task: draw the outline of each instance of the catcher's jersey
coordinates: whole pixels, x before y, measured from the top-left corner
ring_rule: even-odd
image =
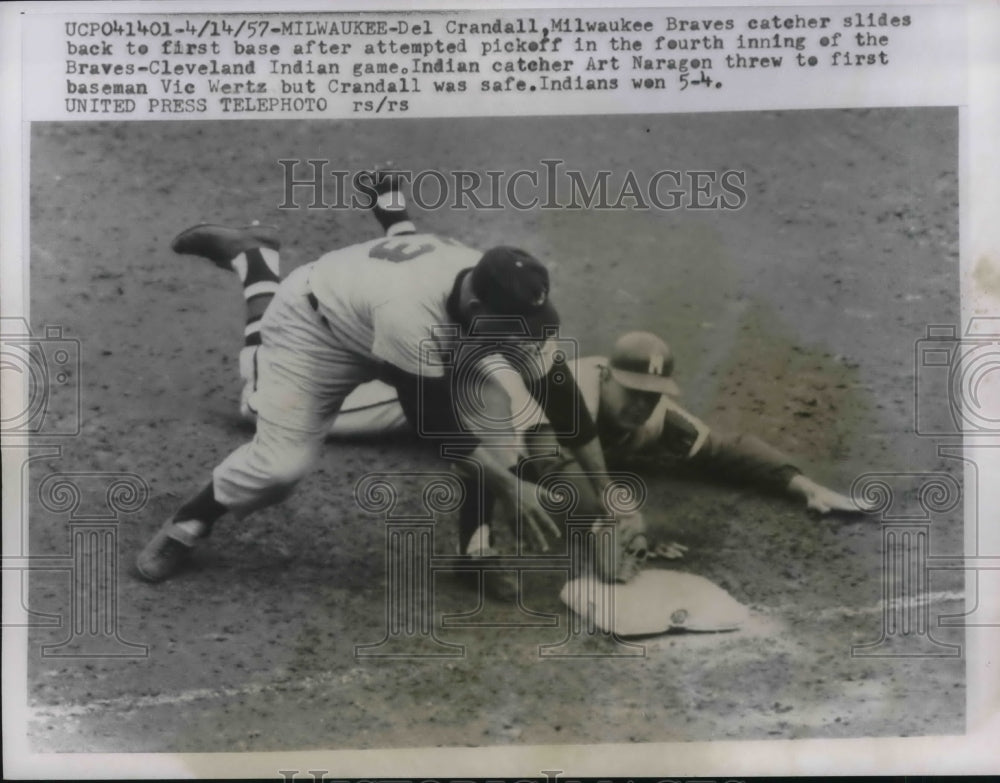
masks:
[[[460,272],[476,265],[482,253],[456,241],[429,234],[407,234],[358,244],[327,253],[311,264],[308,284],[319,305],[319,310],[346,347],[358,354],[388,363],[408,373],[428,377],[442,377],[445,371],[441,358],[453,335],[447,302]]]

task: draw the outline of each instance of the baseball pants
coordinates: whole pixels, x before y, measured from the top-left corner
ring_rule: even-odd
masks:
[[[250,401],[257,414],[257,428],[253,440],[235,450],[212,471],[215,500],[238,514],[245,514],[284,499],[317,461],[332,422],[349,393],[361,384],[377,376],[377,365],[344,347],[309,301],[308,277],[310,264],[293,271],[280,285],[262,320],[262,344],[257,353],[257,387]]]

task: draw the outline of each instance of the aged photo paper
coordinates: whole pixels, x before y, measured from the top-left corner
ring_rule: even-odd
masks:
[[[996,527],[1000,433],[1000,190],[997,185],[1000,12],[988,3],[570,5],[551,3],[270,4],[266,3],[12,3],[0,8],[2,73],[0,229],[3,415],[4,765],[12,777],[526,777],[976,773],[999,771],[1000,534]]]

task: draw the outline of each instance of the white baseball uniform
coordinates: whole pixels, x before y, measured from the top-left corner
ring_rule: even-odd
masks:
[[[215,500],[239,514],[283,499],[317,460],[323,441],[346,397],[359,385],[383,375],[389,366],[423,377],[442,377],[446,369],[437,356],[452,347],[447,326],[453,323],[446,306],[460,271],[475,266],[482,253],[454,241],[425,233],[373,240],[331,252],[291,273],[279,287],[262,320],[262,344],[256,353],[256,388],[248,401],[258,418],[255,438],[229,455],[212,473]]]

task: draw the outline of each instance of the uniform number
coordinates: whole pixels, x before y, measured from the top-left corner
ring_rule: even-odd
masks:
[[[369,251],[369,257],[398,263],[407,261],[434,250],[434,245],[430,244],[415,245],[404,240],[389,239],[378,243],[371,247]]]

